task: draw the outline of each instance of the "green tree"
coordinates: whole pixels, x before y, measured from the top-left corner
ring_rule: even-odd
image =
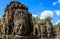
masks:
[[[40,20],[40,19],[37,15],[36,17],[32,16],[33,24],[35,27],[37,25]]]
[[[1,17],[0,19],[0,25],[1,23]]]
[[[57,31],[60,32],[60,22],[58,22],[57,27],[58,28]]]
[[[45,17],[44,19],[40,19],[41,22],[42,20],[43,24],[45,22],[50,24],[51,25],[52,25],[51,20],[53,19],[49,16]]]
[[[60,26],[60,22],[58,22],[57,26]]]
[[[0,26],[1,24],[1,17],[0,19]],[[0,27],[0,33],[1,31],[1,25]]]
[[[32,16],[33,24],[34,25],[33,28],[34,28],[33,31],[33,35],[35,35],[36,25],[37,27],[39,20],[40,22],[40,18],[37,16],[36,17]]]
[[[51,22],[52,18],[49,16],[48,15],[45,19],[46,21]]]
[[[59,33],[60,29],[60,22],[56,23],[58,24],[53,25],[54,30],[54,34],[57,34],[58,31]]]
[[[57,24],[56,24],[52,26],[54,27],[53,28],[54,34],[56,34],[58,29]]]

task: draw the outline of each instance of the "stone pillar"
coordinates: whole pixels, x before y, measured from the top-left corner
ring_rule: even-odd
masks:
[[[47,36],[48,38],[52,38],[53,39],[54,38],[53,27],[51,23],[51,22],[46,21],[47,32]]]
[[[17,36],[17,35],[12,39],[32,39],[32,36]]]

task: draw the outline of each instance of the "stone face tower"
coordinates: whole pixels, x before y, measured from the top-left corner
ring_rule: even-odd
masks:
[[[41,22],[37,25],[40,27],[40,39],[47,39],[47,32],[46,34],[47,30],[47,29],[45,21],[39,21]]]
[[[53,39],[54,38],[53,27],[51,23],[45,20],[44,20],[40,21],[41,22],[37,25],[40,27],[40,38],[43,39],[51,39],[52,38]]]
[[[13,38],[16,39],[29,39],[29,36],[31,36],[33,29],[32,16],[28,11],[28,8],[24,5],[18,2],[14,1],[15,2],[12,2],[8,5],[7,6],[5,10],[5,13],[3,17],[3,22],[4,20],[3,25],[4,25],[3,28],[4,31],[3,34],[7,35],[13,35],[14,37]],[[10,39],[13,39],[11,38],[9,38],[9,36],[7,37]],[[7,39],[7,38],[6,37],[6,39]]]

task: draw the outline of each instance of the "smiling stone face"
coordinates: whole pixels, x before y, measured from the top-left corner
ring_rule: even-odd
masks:
[[[32,16],[28,11],[28,8],[24,5],[18,2],[12,2],[8,5],[7,6],[6,10],[5,8],[6,19],[6,23],[8,27],[7,26],[8,31],[7,29],[8,33],[9,34],[20,35],[21,36],[26,35],[30,35],[33,29]],[[8,28],[9,28],[9,29],[8,30]],[[11,28],[12,28],[12,29],[11,30]],[[11,33],[10,34],[10,32],[11,32]]]
[[[18,11],[18,13],[16,9],[14,16],[14,25],[16,26],[15,30],[18,35],[27,35],[29,31],[29,22],[28,24],[29,20],[28,18],[29,18],[27,14],[25,13],[27,12],[22,11]]]

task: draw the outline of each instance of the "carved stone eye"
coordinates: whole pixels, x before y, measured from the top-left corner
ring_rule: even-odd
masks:
[[[17,4],[14,6],[19,6]]]
[[[22,16],[23,14],[21,11],[20,15]]]

